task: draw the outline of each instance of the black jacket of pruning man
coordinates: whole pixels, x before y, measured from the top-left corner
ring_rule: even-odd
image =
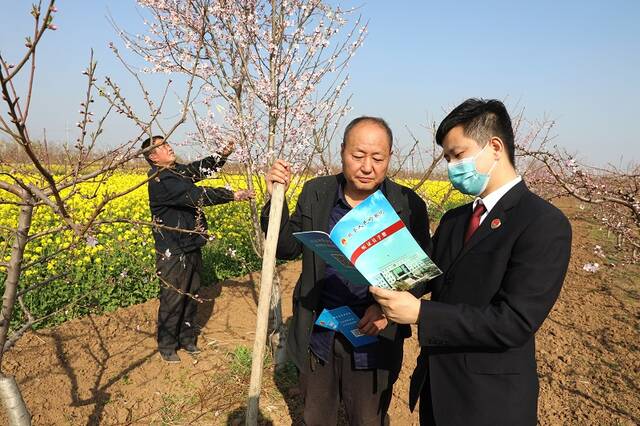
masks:
[[[410,335],[410,327],[394,325],[385,318],[379,306],[369,294],[367,287],[355,285],[346,281],[329,265],[293,237],[292,232],[316,230],[328,232],[351,209],[379,189],[383,192],[413,236],[425,251],[430,251],[429,224],[425,202],[413,191],[392,181],[386,177],[392,146],[392,133],[384,120],[372,117],[359,117],[346,126],[341,153],[343,173],[311,179],[303,187],[294,212],[290,215],[285,202],[276,255],[281,259],[292,259],[302,254],[302,272],[293,294],[293,316],[288,329],[287,342],[288,353],[300,372],[299,379],[305,402],[304,419],[306,425],[335,425],[341,398],[351,425],[379,425],[384,424],[392,393],[392,387],[398,376],[402,361],[404,339]],[[379,336],[379,342],[359,348],[353,348],[342,335],[313,325],[322,308],[333,308],[348,305],[361,319],[358,325],[361,333]],[[289,185],[291,173],[289,164],[279,159],[266,176],[269,192],[274,181]],[[267,229],[270,203],[263,210],[262,228]]]
[[[207,221],[201,207],[235,201],[241,201],[254,197],[251,191],[232,191],[228,189],[199,186],[194,184],[220,169],[232,151],[231,146],[218,156],[212,156],[186,165],[175,163],[175,154],[167,141],[161,136],[155,136],[144,141],[142,147],[147,148],[152,144],[156,147],[145,153],[145,157],[151,165],[148,176],[153,176],[148,185],[150,208],[153,220],[158,226],[153,229],[155,244],[157,274],[161,282],[160,305],[158,315],[157,339],[160,355],[166,362],[180,362],[176,351],[180,348],[193,355],[199,352],[196,342],[197,334],[194,325],[197,308],[196,296],[199,288],[202,263],[201,249],[207,242]]]

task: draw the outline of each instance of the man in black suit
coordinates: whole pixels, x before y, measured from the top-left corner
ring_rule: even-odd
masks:
[[[387,321],[365,286],[355,285],[345,280],[331,267],[293,237],[292,232],[318,230],[328,232],[350,210],[378,189],[382,191],[419,244],[427,251],[431,248],[426,204],[415,192],[388,179],[386,175],[392,151],[392,131],[383,119],[372,117],[361,117],[352,121],[345,129],[341,151],[343,173],[321,177],[306,182],[298,199],[295,211],[290,216],[285,202],[277,250],[278,259],[293,259],[302,254],[302,272],[293,294],[293,316],[288,330],[287,347],[288,353],[300,372],[300,385],[305,400],[304,417],[306,425],[336,425],[340,398],[344,403],[350,425],[379,425],[384,424],[392,393],[392,387],[400,371],[404,338],[410,336],[410,328],[405,325],[398,326]],[[344,336],[314,325],[316,318],[325,307],[330,309],[347,305],[361,318],[359,326],[361,332],[379,337],[379,342],[360,348],[353,348]],[[291,174],[290,167],[285,161],[277,160],[267,175],[266,180],[270,193],[273,181],[288,186]],[[263,209],[263,231],[267,229],[270,204]]]
[[[388,319],[404,324],[417,323],[421,349],[410,387],[410,409],[414,408],[419,396],[421,425],[536,425],[537,419],[538,381],[535,356],[535,334],[550,311],[559,295],[569,262],[571,245],[571,226],[561,211],[528,190],[514,168],[514,138],[510,117],[501,101],[469,99],[453,110],[441,123],[436,134],[436,142],[443,148],[452,185],[462,192],[475,196],[474,202],[448,211],[443,217],[434,237],[434,261],[445,273],[431,282],[424,293],[431,291],[431,300],[421,300],[406,292],[394,292],[376,288],[369,289],[383,309]]]

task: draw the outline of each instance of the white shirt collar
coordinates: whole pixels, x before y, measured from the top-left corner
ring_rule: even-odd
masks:
[[[486,209],[485,213],[480,217],[480,224],[483,221],[492,209],[506,193],[522,180],[521,176],[517,176],[516,178],[508,182],[484,197],[484,198],[477,197],[474,201],[473,206],[472,206],[474,210],[479,201],[483,201],[482,202]]]

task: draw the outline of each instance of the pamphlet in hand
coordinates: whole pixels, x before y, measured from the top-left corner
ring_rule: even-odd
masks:
[[[442,273],[418,244],[381,191],[378,190],[350,211],[335,225],[330,234],[320,231],[311,231],[294,233],[295,237],[312,250],[326,262],[336,269],[343,278],[355,284],[368,285],[395,290],[406,290],[421,282],[431,280]]]
[[[364,334],[360,332],[357,325],[360,319],[355,314],[348,306],[341,306],[341,307],[329,310],[323,308],[323,310],[314,324],[339,332],[345,336],[354,347],[358,347],[370,344],[378,341],[377,337]]]

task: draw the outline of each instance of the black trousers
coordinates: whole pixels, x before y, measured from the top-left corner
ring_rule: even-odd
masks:
[[[181,346],[196,342],[197,333],[195,323],[198,302],[195,301],[191,295],[196,295],[200,287],[201,280],[202,260],[201,249],[183,254],[175,254],[171,256],[157,255],[156,260],[157,273],[161,282],[160,303],[158,314],[157,341],[159,350],[164,351],[176,350]]]
[[[436,422],[434,417],[433,408],[430,389],[429,377],[427,377],[424,384],[420,395],[419,402],[419,417],[421,426],[435,426]]]
[[[326,425],[336,426],[340,399],[344,402],[345,409],[350,426],[363,425],[386,425],[387,412],[391,401],[393,385],[398,378],[399,370],[374,369],[358,370],[353,367],[353,361],[351,345],[343,336],[336,334],[332,355],[326,364],[311,354],[312,360],[312,369],[308,374],[302,373],[299,378],[302,392],[304,397],[304,421],[306,426]],[[398,357],[402,358],[402,342],[400,342]]]

